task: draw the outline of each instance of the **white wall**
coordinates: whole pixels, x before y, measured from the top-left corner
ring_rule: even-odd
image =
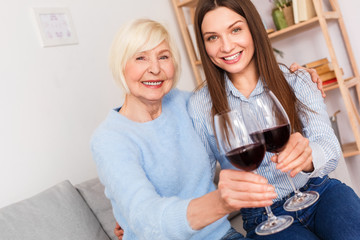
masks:
[[[121,103],[123,94],[113,83],[107,64],[108,50],[115,32],[122,23],[132,18],[149,17],[167,24],[171,33],[177,38],[180,48],[184,49],[183,43],[170,0],[106,0],[102,1],[88,0],[15,0],[4,2],[0,10],[0,26],[2,30],[0,41],[0,207],[4,206],[31,196],[65,179],[69,179],[72,183],[76,184],[96,176],[96,171],[89,148],[89,140],[93,131],[104,118],[109,110]],[[79,45],[46,48],[41,48],[31,12],[31,7],[66,7],[70,9],[79,40]],[[282,61],[288,64],[294,61],[302,63],[323,56],[319,52],[322,46],[314,45],[314,38],[321,38],[318,28],[309,32],[297,35],[296,48],[286,41],[280,41],[276,46],[285,52],[286,58]],[[357,0],[342,0],[341,6],[357,62],[360,63],[360,34],[357,30],[360,17],[356,11],[360,6]],[[183,67],[182,78],[179,84],[179,89],[192,90],[195,85],[186,54],[182,50]],[[354,182],[359,183],[360,155],[346,160]],[[261,11],[266,11],[266,0],[254,0]],[[351,137],[346,121],[339,130],[345,130],[341,137]],[[329,93],[326,101],[337,102],[339,98],[336,93]],[[298,49],[306,49],[299,54]]]
[[[325,57],[330,58],[320,27],[317,24],[312,27],[306,28],[306,31],[297,31],[289,37],[280,37],[272,41],[274,47],[284,52],[284,58],[278,58],[279,61],[289,65],[293,62],[303,64]],[[360,64],[360,35],[359,31],[360,15],[356,12],[360,7],[360,1],[354,0],[338,0],[353,50],[359,70]],[[338,118],[341,140],[344,143],[355,141],[353,135],[342,99],[338,90],[327,91],[325,101],[328,108],[328,114],[333,115],[339,108],[342,112],[337,116]],[[351,157],[345,159],[346,164],[340,164],[339,169],[336,173],[336,177],[340,178],[343,181],[352,186],[357,193],[360,194],[360,155]],[[330,35],[331,35],[340,66],[344,69],[345,77],[352,76],[349,63],[344,50],[344,45],[337,25],[335,21],[329,21]],[[275,28],[271,16],[272,5],[269,1],[259,0],[253,0],[262,16],[264,21],[268,28]],[[325,3],[325,7],[328,9],[329,5]]]
[[[121,104],[123,94],[114,84],[108,68],[108,50],[114,35],[122,23],[133,18],[148,17],[164,22],[176,38],[180,48],[184,47],[170,0],[107,0],[103,1],[87,0],[72,1],[68,0],[15,0],[13,1],[4,1],[0,11],[0,27],[2,31],[0,39],[0,195],[0,207],[31,196],[63,180],[69,179],[74,185],[96,176],[96,171],[89,148],[89,140],[93,131],[104,118],[110,109]],[[79,40],[79,45],[45,48],[41,47],[30,7],[66,7],[70,9]],[[184,72],[178,88],[189,90],[193,90],[194,86],[193,76],[184,51],[182,52]]]

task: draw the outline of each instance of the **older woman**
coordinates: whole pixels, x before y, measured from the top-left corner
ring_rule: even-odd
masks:
[[[239,239],[244,237],[233,229],[226,217],[229,213],[244,207],[262,207],[271,204],[276,195],[272,186],[268,184],[266,179],[258,175],[234,170],[226,170],[221,172],[219,189],[215,189],[213,182],[213,174],[206,150],[194,129],[187,111],[187,103],[191,93],[180,91],[174,88],[179,77],[180,61],[176,46],[163,26],[156,22],[144,19],[132,22],[124,26],[115,39],[111,51],[110,65],[115,79],[126,91],[125,100],[121,107],[111,110],[107,117],[94,133],[91,143],[91,147],[101,181],[105,187],[105,194],[111,201],[115,217],[125,232],[122,239]]]

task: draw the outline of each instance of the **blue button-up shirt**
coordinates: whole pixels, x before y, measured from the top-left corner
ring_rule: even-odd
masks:
[[[315,84],[311,81],[310,75],[305,71],[301,70],[296,74],[290,73],[286,67],[280,66],[289,84],[293,90],[298,100],[308,107],[299,110],[299,116],[303,126],[303,130],[302,135],[310,140],[309,144],[312,149],[312,153],[314,169],[312,173],[299,172],[293,179],[296,187],[299,188],[305,185],[310,177],[321,177],[330,173],[336,168],[339,157],[340,159],[341,149],[339,143],[330,124],[329,117],[326,111],[326,106],[320,92]],[[216,142],[213,130],[211,111],[212,104],[207,85],[194,93],[189,102],[188,110],[197,132],[200,136],[208,152],[214,173],[217,160],[220,164],[222,169],[230,168],[235,169],[227,159],[219,153]],[[257,173],[267,178],[269,183],[275,187],[278,197],[275,201],[282,199],[293,191],[286,174],[277,169],[275,164],[270,159],[273,153],[266,152],[264,159],[257,170]],[[256,87],[248,98],[242,95],[227,76],[226,79],[226,92],[230,108],[235,109],[240,107],[241,103],[253,104],[257,96],[263,94],[264,90],[263,83],[259,80]]]

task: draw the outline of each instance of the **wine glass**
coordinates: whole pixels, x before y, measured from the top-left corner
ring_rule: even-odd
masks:
[[[269,90],[265,89],[264,93],[259,97],[255,100],[257,113],[260,118],[260,122],[262,126],[263,130],[264,137],[266,145],[266,151],[271,152],[277,154],[282,151],[282,150],[288,141],[289,140],[291,131],[290,122],[286,112],[279,101],[273,93]],[[319,197],[318,193],[314,191],[310,191],[302,192],[297,189],[293,181],[288,172],[286,174],[289,181],[294,191],[294,196],[288,199],[284,204],[284,209],[291,212],[300,210],[305,208],[311,205],[317,201]]]
[[[216,114],[214,118],[214,126],[216,138],[221,156],[224,156],[234,166],[245,171],[254,171],[256,174],[256,169],[260,166],[265,154],[265,142],[263,133],[260,126],[250,111],[243,111],[231,110],[223,113]],[[261,229],[256,234],[263,235],[272,234],[283,230],[291,225],[293,221],[292,216],[276,216],[272,213],[271,208],[267,205],[266,210],[268,215],[268,219],[257,226],[257,229]]]

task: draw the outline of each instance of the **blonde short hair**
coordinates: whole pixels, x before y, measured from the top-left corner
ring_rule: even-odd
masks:
[[[129,92],[124,75],[124,71],[127,61],[137,53],[140,52],[150,50],[154,48],[164,41],[168,43],[175,68],[174,81],[173,87],[175,87],[180,75],[180,56],[176,44],[165,27],[158,22],[148,19],[137,19],[126,24],[120,29],[115,38],[111,47],[109,63],[115,82],[122,87],[123,87],[126,92]]]

